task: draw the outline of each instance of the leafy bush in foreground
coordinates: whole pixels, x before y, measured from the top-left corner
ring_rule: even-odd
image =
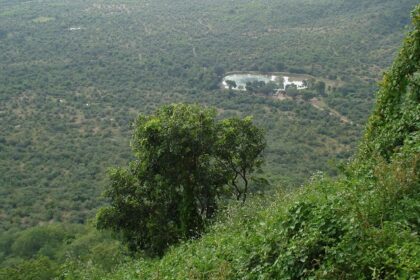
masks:
[[[287,195],[279,193],[271,205],[265,200],[254,196],[245,207],[233,205],[225,211],[223,219],[217,223],[199,240],[190,241],[172,249],[160,260],[141,259],[124,264],[111,274],[106,273],[94,266],[85,266],[81,269],[79,264],[74,264],[74,270],[67,271],[67,279],[266,279],[416,279],[420,276],[418,268],[418,260],[420,256],[420,245],[417,233],[419,229],[419,222],[416,217],[420,209],[420,189],[416,167],[419,163],[419,156],[396,160],[391,166],[384,162],[373,172],[373,176],[361,176],[353,174],[343,178],[337,182],[321,176],[315,177],[313,183],[296,193]]]

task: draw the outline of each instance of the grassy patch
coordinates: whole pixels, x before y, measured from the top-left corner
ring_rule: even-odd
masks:
[[[38,17],[32,20],[32,22],[37,23],[44,23],[55,20],[55,18],[53,17],[49,17],[42,16]]]

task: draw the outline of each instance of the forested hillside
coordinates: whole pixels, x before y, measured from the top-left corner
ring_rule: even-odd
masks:
[[[337,279],[352,269],[337,261],[347,257],[349,264],[364,268],[350,276],[380,279],[390,271],[407,280],[396,268],[400,264],[402,273],[412,273],[419,266],[413,260],[418,254],[416,211],[418,212],[418,87],[418,53],[413,52],[413,57],[401,55],[383,81],[376,110],[369,123],[367,132],[352,167],[343,167],[349,158],[354,155],[368,117],[373,107],[378,82],[397,54],[400,43],[409,28],[409,13],[419,1],[413,0],[310,0],[168,1],[92,1],[0,1],[0,276],[48,279],[59,274],[68,279],[122,278],[126,273],[135,277],[160,279],[161,274],[180,279],[222,279],[262,275],[267,279],[289,275],[293,279],[312,276]],[[188,243],[172,250],[162,261],[141,260],[133,262],[130,253],[108,233],[96,231],[89,221],[106,201],[100,195],[109,181],[105,173],[109,167],[124,166],[134,159],[130,149],[131,126],[139,113],[150,114],[163,104],[175,103],[195,103],[216,108],[218,118],[253,116],[254,123],[266,132],[265,164],[260,174],[270,185],[253,185],[254,197],[246,207],[231,205],[201,241]],[[281,99],[259,93],[239,92],[223,89],[221,83],[225,73],[244,72],[301,74],[326,85],[322,91],[312,88]],[[323,176],[302,190],[295,191],[317,171],[324,171]],[[369,247],[374,251],[386,243],[386,257],[368,255]],[[359,238],[363,240],[348,252],[347,242]],[[417,39],[413,34],[407,41],[406,53]],[[265,192],[280,197],[275,201],[260,196]],[[358,259],[356,251],[366,252],[366,257]],[[292,272],[280,271],[289,262]],[[394,255],[401,256],[396,264],[391,260]],[[353,236],[358,229],[365,238]],[[333,178],[339,174],[338,183]]]
[[[104,184],[106,167],[127,163],[130,158],[128,143],[132,122],[139,113],[148,113],[161,104],[175,102],[196,102],[217,107],[221,117],[253,114],[256,122],[267,130],[266,173],[273,185],[298,186],[316,170],[335,172],[328,163],[328,159],[346,159],[351,155],[371,107],[376,80],[391,61],[409,19],[407,15],[416,0],[392,1],[257,1],[243,0],[234,2],[217,1],[47,1],[39,2],[1,1],[0,24],[0,108],[1,127],[0,142],[0,181],[1,229],[6,230],[16,227],[24,228],[48,221],[83,223],[100,203],[98,198]],[[281,101],[250,94],[234,94],[218,89],[224,71],[280,71],[310,74],[318,79],[328,79],[337,83],[338,87],[327,87],[327,95],[312,102],[299,98]]]
[[[107,273],[97,266],[88,265],[80,269],[81,262],[75,262],[65,268],[66,279],[88,278],[93,279],[420,279],[419,203],[420,199],[420,83],[420,4],[413,13],[414,28],[406,38],[397,58],[385,75],[378,93],[376,106],[369,120],[363,140],[353,161],[343,168],[341,175],[335,180],[321,174],[313,177],[311,183],[298,191],[287,194],[280,192],[273,200],[255,199],[245,207],[232,205],[202,239],[191,241],[174,248],[158,261],[143,258],[121,265],[111,273]]]

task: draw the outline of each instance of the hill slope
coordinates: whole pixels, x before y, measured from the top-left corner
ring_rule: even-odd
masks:
[[[390,64],[409,18],[408,13],[418,0],[359,0],[355,1],[335,0],[272,0],[256,1],[252,0],[132,1],[75,0],[15,1],[0,0],[0,168],[0,232],[19,230],[53,222],[83,223],[93,216],[96,208],[103,202],[98,198],[105,184],[105,173],[108,166],[125,165],[130,159],[129,140],[130,124],[139,112],[149,113],[162,104],[177,102],[194,102],[217,107],[221,117],[252,114],[257,124],[266,129],[268,143],[266,173],[274,186],[299,186],[317,169],[335,174],[336,170],[327,164],[329,159],[342,160],[353,154],[374,99],[371,93],[382,70]],[[317,101],[298,98],[281,101],[258,95],[229,93],[218,88],[223,71],[284,71],[309,74],[321,80],[329,79],[339,86],[328,88],[325,96],[316,95]],[[346,123],[330,112],[337,112],[351,121]]]
[[[221,222],[217,223],[200,239],[175,247],[161,260],[138,260],[121,265],[117,270],[109,274],[94,266],[86,266],[81,270],[77,262],[68,264],[65,274],[66,279],[203,279],[419,279],[420,240],[418,234],[420,227],[418,216],[420,209],[420,182],[419,178],[420,156],[419,126],[420,102],[420,5],[413,13],[414,28],[407,37],[397,58],[382,82],[375,111],[371,117],[357,157],[344,171],[343,175],[336,181],[320,176],[314,177],[312,183],[295,193],[286,195],[280,193],[273,203],[255,199],[244,208],[233,206],[227,210]]]

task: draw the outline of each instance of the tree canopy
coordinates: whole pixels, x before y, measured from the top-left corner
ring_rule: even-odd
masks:
[[[140,115],[135,123],[135,129],[131,145],[136,159],[125,168],[117,168],[110,171],[111,184],[105,194],[110,201],[111,205],[100,210],[98,214],[98,227],[111,229],[122,234],[123,238],[132,250],[142,250],[152,255],[161,255],[168,246],[180,240],[197,236],[204,229],[205,223],[215,214],[218,198],[233,193],[237,199],[245,200],[251,173],[261,165],[265,142],[262,130],[253,125],[250,117],[242,119],[234,118],[217,121],[215,110],[194,105],[176,104],[162,107],[152,115]]]

